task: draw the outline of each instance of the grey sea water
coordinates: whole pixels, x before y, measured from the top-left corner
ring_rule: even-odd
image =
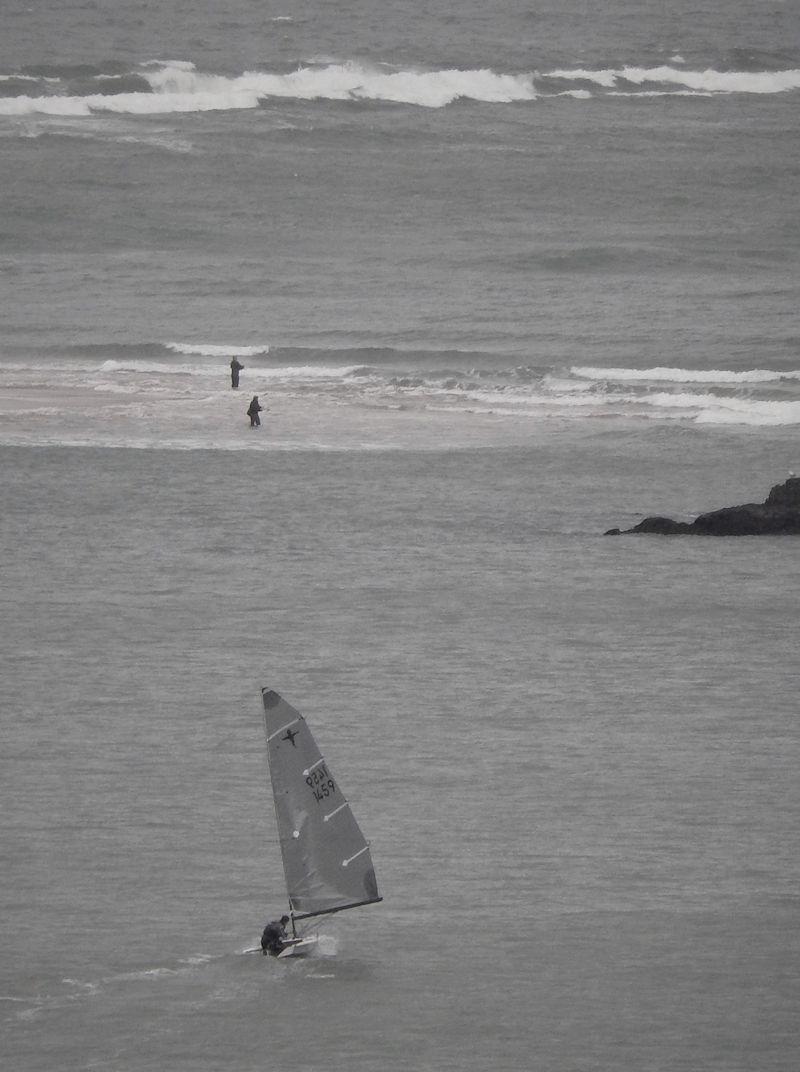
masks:
[[[0,1037],[5,1065],[16,1070],[337,1069],[795,1072],[798,1047],[797,541],[603,538],[655,512],[679,517],[763,497],[799,465],[797,105],[800,77],[796,5],[748,3],[557,5],[376,5],[66,2],[12,6],[0,36],[0,272],[1,702],[0,797]],[[264,751],[259,691],[270,685],[306,715],[371,844],[384,903],[326,922],[336,955],[290,966],[245,953],[285,900]],[[252,432],[243,411],[258,392],[264,425]],[[229,388],[230,356],[245,364],[240,391]]]
[[[533,450],[245,455],[199,452],[4,450],[6,671],[3,676],[3,1037],[10,1068],[53,1068],[340,1068],[704,1068],[789,1070],[796,1054],[797,758],[795,626],[798,563],[793,540],[604,539],[598,531],[651,491],[650,479],[666,462],[586,450],[565,471],[560,447]],[[336,957],[289,966],[243,953],[285,898],[262,740],[259,685],[278,685],[307,715],[371,842],[385,903],[333,918],[322,930],[339,941]],[[722,448],[715,457],[702,452],[667,497],[742,494],[736,461]],[[755,444],[745,460],[764,463]]]

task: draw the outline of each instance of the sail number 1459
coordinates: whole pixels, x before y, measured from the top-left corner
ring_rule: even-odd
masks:
[[[331,797],[336,791],[336,787],[324,764],[308,774],[305,779],[306,782],[311,789],[318,804],[325,799]]]

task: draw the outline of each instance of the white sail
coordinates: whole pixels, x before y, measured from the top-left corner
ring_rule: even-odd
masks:
[[[274,691],[262,689],[269,763],[282,856],[290,906],[294,919],[334,912],[381,900],[368,845],[337,782],[333,777],[303,717]]]

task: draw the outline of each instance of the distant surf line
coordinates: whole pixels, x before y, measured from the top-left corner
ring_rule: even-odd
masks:
[[[753,71],[688,70],[679,66],[644,67],[632,65],[593,69],[578,68],[503,74],[489,68],[424,70],[416,67],[401,68],[351,61],[321,65],[304,64],[289,72],[248,71],[232,76],[199,71],[191,61],[149,61],[124,76],[149,89],[108,92],[109,75],[99,72],[90,81],[97,81],[98,93],[72,93],[68,68],[60,80],[49,75],[38,80],[43,93],[31,95],[29,75],[2,75],[3,80],[25,82],[22,93],[0,97],[0,114],[11,117],[35,114],[78,117],[101,113],[145,115],[255,109],[268,99],[339,102],[355,101],[441,108],[460,100],[486,104],[515,104],[555,97],[586,99],[596,96],[713,96],[739,94],[776,95],[800,89],[800,70]]]

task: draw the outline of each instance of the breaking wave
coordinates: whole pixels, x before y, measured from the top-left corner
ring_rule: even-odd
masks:
[[[249,357],[269,353],[269,345],[246,346],[236,345],[231,346],[216,344],[170,342],[166,344],[166,348],[179,354],[190,355],[194,354],[207,357]]]
[[[750,72],[736,71],[722,72],[711,69],[693,71],[664,66],[649,68],[625,66],[623,67],[598,70],[575,69],[550,71],[545,77],[573,82],[588,82],[610,90],[626,86],[677,86],[681,91],[702,94],[774,94],[786,92],[800,88],[800,70]]]
[[[427,70],[357,62],[306,64],[287,72],[247,71],[234,76],[198,71],[191,62],[172,60],[143,62],[136,70],[80,68],[56,68],[0,75],[0,115],[86,116],[96,113],[146,115],[253,109],[271,99],[314,101],[364,101],[441,108],[461,99],[498,105],[532,101],[542,96],[584,99],[598,94],[646,96],[661,95],[778,94],[800,89],[800,70],[754,71],[687,70],[676,66],[645,67],[627,66],[603,69],[558,69],[553,71],[505,73],[486,68]]]
[[[218,380],[226,375],[225,366],[209,364],[185,364],[154,361],[108,359],[91,371],[113,375],[122,374],[170,377],[180,376],[211,380]],[[265,380],[279,380],[286,383],[293,382],[309,382],[341,379],[359,372],[359,366],[282,365],[275,367],[260,365],[258,369],[258,376]],[[226,349],[225,357],[232,352]]]
[[[643,421],[762,427],[800,424],[800,369],[764,369],[736,370],[669,367],[637,368],[514,364],[500,354],[448,350],[407,352],[390,348],[338,349],[252,346],[173,342],[88,347],[63,353],[0,361],[0,392],[7,400],[0,408],[0,442],[41,434],[44,419],[50,436],[66,435],[79,415],[88,443],[114,437],[113,426],[103,423],[124,413],[131,427],[149,443],[166,441],[202,407],[203,424],[186,423],[185,436],[202,446],[204,433],[226,444],[236,400],[230,389],[227,363],[232,352],[245,358],[244,391],[268,392],[271,409],[282,414],[296,412],[292,407],[305,406],[312,415],[335,411],[355,436],[365,413],[413,413],[436,428],[444,413],[467,421],[542,422]],[[302,431],[309,418],[298,416],[290,423]]]
[[[760,369],[740,371],[722,370],[694,370],[678,368],[660,367],[641,369],[586,367],[575,366],[570,370],[575,376],[594,381],[645,382],[701,383],[722,385],[729,384],[764,384],[778,382],[784,380],[800,380],[800,369],[780,372]]]
[[[111,93],[98,83],[96,93],[71,94],[69,82],[39,86],[47,92],[34,97],[29,91],[0,99],[0,115],[22,115],[36,113],[83,116],[96,112],[143,114],[251,109],[270,99],[349,101],[357,100],[409,104],[438,109],[460,98],[497,104],[531,100],[536,96],[532,74],[505,74],[487,70],[396,70],[356,63],[301,66],[288,73],[249,71],[235,77],[198,72],[192,63],[173,61],[164,64],[143,64],[139,72],[150,91]]]

